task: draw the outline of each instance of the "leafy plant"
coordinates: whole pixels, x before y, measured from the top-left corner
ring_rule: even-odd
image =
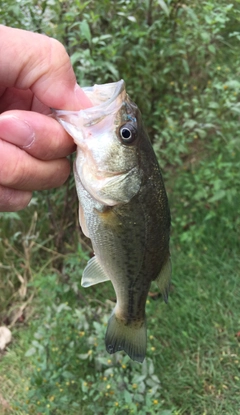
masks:
[[[127,412],[135,414],[161,414],[161,386],[159,378],[155,373],[154,364],[152,358],[147,358],[142,366],[132,362],[127,356],[123,357],[120,353],[115,356],[106,356],[104,344],[104,338],[107,322],[106,310],[101,307],[94,307],[86,306],[80,309],[73,309],[65,303],[48,307],[43,324],[39,326],[34,335],[32,345],[25,355],[31,357],[34,369],[30,383],[27,402],[23,408],[31,413],[36,413],[40,411],[46,414],[59,413],[65,409],[73,413],[117,414],[123,414]],[[169,411],[169,415],[173,412]]]

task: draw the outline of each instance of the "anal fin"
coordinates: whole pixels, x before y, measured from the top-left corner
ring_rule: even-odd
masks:
[[[172,269],[170,255],[167,260],[163,266],[156,280],[156,282],[162,295],[165,302],[167,303],[168,301],[168,295],[170,286],[171,274]]]
[[[87,265],[84,270],[83,273],[81,284],[84,287],[88,287],[105,281],[109,280],[109,278],[105,273],[95,256],[88,261]]]

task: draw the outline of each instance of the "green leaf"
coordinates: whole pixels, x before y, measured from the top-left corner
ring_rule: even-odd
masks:
[[[169,9],[164,0],[158,0],[158,2],[160,6],[167,16],[169,17],[170,12]]]
[[[25,357],[29,357],[35,354],[36,352],[36,348],[32,347],[25,353]]]
[[[202,139],[206,137],[207,134],[205,130],[198,128],[197,129],[196,127],[195,132],[199,134],[200,138],[202,138]]]
[[[152,379],[155,383],[159,384],[160,382],[159,378],[155,375],[152,375]]]
[[[187,75],[189,75],[190,71],[189,66],[187,60],[183,59],[182,60],[183,67]]]
[[[153,387],[157,384],[154,383],[156,382],[151,379],[147,379],[146,383],[147,383],[148,386]]]
[[[114,76],[115,80],[118,80],[119,78],[119,73],[117,69],[116,69],[114,65],[109,62],[105,62],[105,65],[112,74]]]
[[[226,196],[226,191],[222,189],[221,189],[213,195],[209,200],[210,203],[218,201],[222,199]]]
[[[73,53],[70,58],[71,62],[71,63],[74,67],[74,65],[78,60],[79,62],[80,57],[82,56],[82,52],[79,52],[77,51]]]
[[[240,82],[237,80],[233,80],[235,79],[231,80],[230,80],[224,84],[226,85],[230,88],[235,89],[239,89],[240,87]]]
[[[73,379],[74,377],[72,373],[66,370],[62,372],[62,376],[67,379]]]
[[[213,109],[218,109],[219,108],[219,104],[216,102],[209,102],[208,107],[208,108]]]
[[[213,54],[217,53],[216,52],[216,49],[214,45],[210,44],[209,46],[208,44],[208,50]]]
[[[126,403],[130,404],[132,401],[132,396],[126,389],[124,392],[124,398]]]
[[[90,28],[88,22],[85,20],[83,20],[80,24],[80,28],[82,36],[87,40],[90,45],[91,43],[91,37],[92,39]]]
[[[197,125],[198,125],[197,121],[196,121],[192,119],[189,119],[185,121],[183,125],[183,128],[186,128],[191,129],[195,127]]]
[[[152,360],[151,362],[150,360],[148,369],[149,375],[153,375],[154,371],[154,366]]]
[[[136,18],[133,16],[129,16],[127,17],[129,21],[136,22]]]
[[[0,218],[7,219],[14,219],[19,220],[21,219],[19,214],[15,212],[3,212],[5,213],[0,212]]]
[[[78,354],[78,357],[83,360],[87,359],[89,356],[89,354],[87,353],[83,354]]]

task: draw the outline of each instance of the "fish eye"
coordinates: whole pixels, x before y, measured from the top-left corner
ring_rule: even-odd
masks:
[[[131,144],[137,137],[137,131],[135,127],[134,128],[131,124],[127,124],[123,126],[122,126],[119,131],[121,140],[124,144]]]

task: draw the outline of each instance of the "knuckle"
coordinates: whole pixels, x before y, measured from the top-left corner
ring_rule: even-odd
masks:
[[[59,71],[60,76],[62,76],[63,70],[63,68],[69,67],[71,66],[70,61],[70,59],[65,48],[62,43],[61,43],[57,40],[53,38],[48,38],[49,40],[49,54],[45,56],[45,61],[46,65],[45,72],[50,73],[54,71],[55,75],[56,76],[57,76]]]

